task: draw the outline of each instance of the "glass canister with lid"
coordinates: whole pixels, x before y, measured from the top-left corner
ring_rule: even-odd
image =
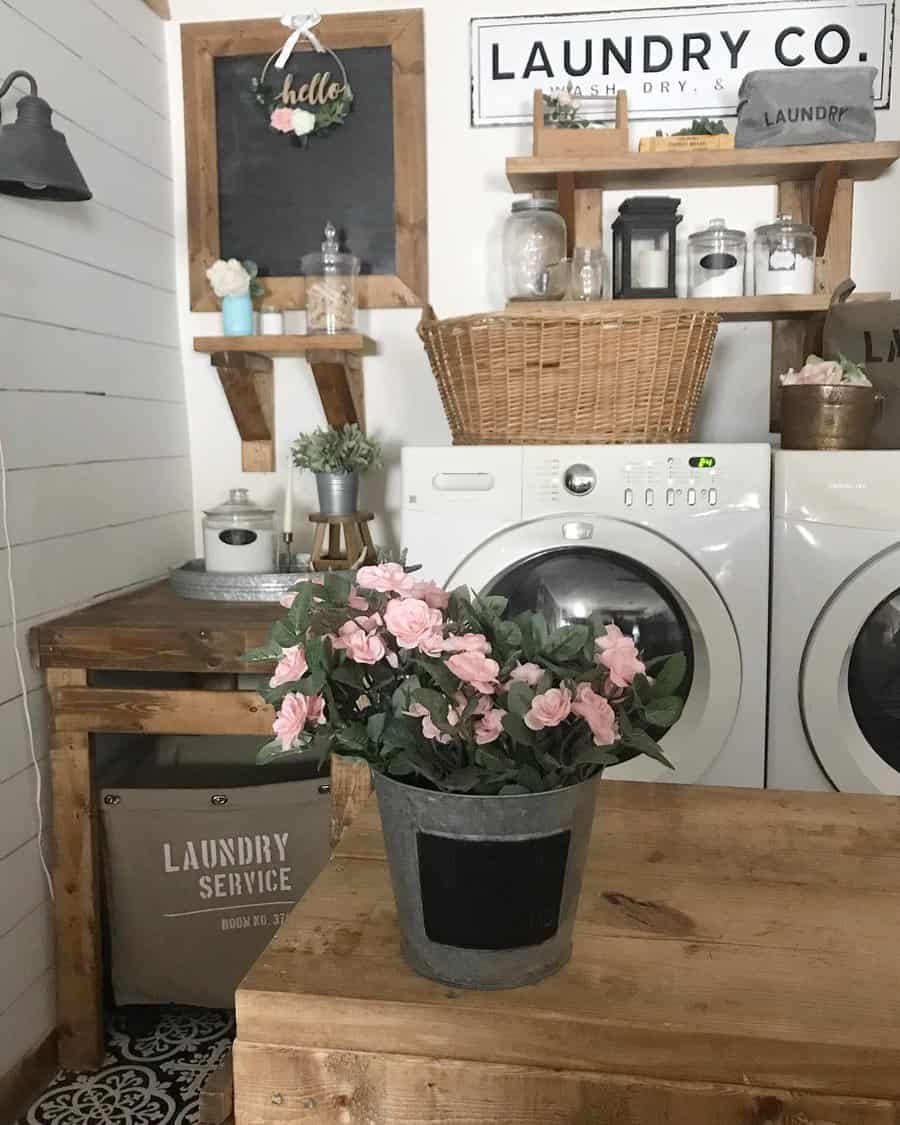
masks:
[[[203,532],[206,571],[212,573],[269,573],[274,571],[276,556],[275,509],[263,508],[250,500],[247,488],[230,489],[227,500],[217,507],[204,511]]]
[[[791,216],[779,216],[774,222],[757,228],[755,232],[754,261],[755,291],[757,295],[800,294],[813,294],[815,287],[816,236],[812,226],[792,221]]]
[[[555,200],[533,198],[515,201],[504,225],[503,238],[503,257],[506,299],[511,300],[560,300],[566,293],[569,279],[569,264],[566,257],[567,241],[567,227]]]
[[[739,297],[744,295],[745,266],[747,245],[745,231],[727,228],[724,218],[715,218],[710,221],[708,227],[688,236],[688,255],[689,275],[688,296],[696,298],[729,297]]]
[[[353,330],[357,303],[357,283],[360,263],[359,258],[350,253],[341,251],[335,226],[329,221],[325,228],[321,251],[304,255],[301,260],[301,269],[305,278],[306,294],[307,334],[332,334]]]

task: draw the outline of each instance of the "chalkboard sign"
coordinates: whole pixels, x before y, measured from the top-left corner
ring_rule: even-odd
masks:
[[[569,830],[541,837],[514,841],[479,841],[422,833],[417,834],[420,885],[425,933],[431,941],[460,948],[511,949],[540,944],[557,933],[570,840]]]
[[[261,74],[267,55],[231,57],[215,59],[220,241],[221,257],[256,260],[262,276],[297,276],[301,255],[320,249],[325,223],[331,219],[339,229],[342,245],[361,259],[361,274],[393,275],[396,269],[391,51],[385,46],[340,52],[351,84],[358,93],[346,122],[323,137],[310,139],[305,149],[297,141],[268,127],[266,110],[257,103],[251,81]],[[286,68],[298,86],[324,68],[316,53],[296,52]]]
[[[420,306],[427,301],[427,241],[423,18],[420,10],[326,15],[314,29],[319,41],[338,55],[353,93],[353,107],[341,125],[307,138],[305,148],[292,136],[270,127],[268,110],[257,101],[253,83],[285,41],[287,31],[276,19],[182,25],[182,46],[184,77],[191,308],[207,311],[218,307],[204,272],[219,257],[256,260],[266,289],[265,304],[284,309],[305,306],[300,260],[304,254],[319,250],[328,220],[338,228],[342,247],[361,258],[360,305],[366,307]],[[335,70],[331,55],[316,52],[301,38],[281,71],[270,66],[266,78],[279,93],[285,76],[291,74],[295,91],[316,74]]]

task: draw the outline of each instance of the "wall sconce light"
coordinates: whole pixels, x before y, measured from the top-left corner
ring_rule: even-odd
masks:
[[[37,95],[37,82],[28,72],[19,70],[11,73],[0,86],[0,100],[4,96],[16,78],[25,78],[30,86],[30,94],[19,99],[17,120],[13,124],[0,125],[0,193],[10,195],[52,201],[87,201],[92,195],[69,149],[64,135],[51,125],[51,106]]]

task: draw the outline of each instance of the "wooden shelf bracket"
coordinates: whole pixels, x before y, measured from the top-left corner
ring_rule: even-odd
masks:
[[[211,363],[217,371],[242,442],[242,469],[246,472],[275,472],[274,429],[274,386],[273,363],[270,357],[250,352],[222,351],[211,353]]]
[[[360,354],[339,350],[315,350],[307,353],[306,358],[311,366],[328,425],[342,426],[348,423],[355,423],[365,430],[364,387]]]

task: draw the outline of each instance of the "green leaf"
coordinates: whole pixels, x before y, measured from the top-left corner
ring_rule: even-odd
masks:
[[[306,639],[303,646],[306,659],[310,670],[313,671],[324,669],[324,643],[321,637],[315,636]]]
[[[493,616],[500,617],[505,613],[508,606],[508,599],[504,597],[496,595],[479,595],[478,600]]]
[[[305,750],[305,747],[296,749],[284,750],[279,739],[274,739],[260,747],[256,756],[256,761],[258,765],[265,765],[284,758],[297,756]]]
[[[350,575],[346,572],[338,571],[329,571],[325,573],[324,589],[332,603],[336,605],[346,605],[349,596],[352,583]]]
[[[675,768],[665,756],[658,744],[644,730],[634,729],[624,742],[627,748],[634,750],[664,764],[671,769]]]
[[[475,766],[468,766],[454,771],[445,778],[441,784],[443,789],[453,792],[470,792],[478,783],[481,778],[481,771]]]
[[[334,733],[334,739],[340,753],[353,755],[366,756],[369,750],[369,741],[365,726],[358,722],[352,722],[336,729]]]
[[[527,684],[520,682],[514,682],[510,685],[507,695],[507,710],[514,716],[523,716],[530,710],[534,696],[532,689]]]
[[[497,625],[495,631],[496,638],[510,649],[516,649],[520,647],[522,643],[522,634],[520,628],[513,621],[500,621]]]
[[[245,662],[270,661],[280,659],[282,652],[281,646],[275,642],[270,640],[263,645],[246,651],[241,655],[239,659]]]
[[[393,708],[395,713],[400,714],[409,710],[414,700],[414,692],[421,687],[420,682],[416,676],[410,676],[399,685],[394,691],[391,698]]]
[[[566,661],[574,659],[584,647],[589,635],[588,626],[581,624],[563,626],[554,631],[542,648],[544,654],[551,657],[556,661]]]
[[[454,728],[448,721],[449,702],[441,693],[428,688],[419,688],[414,693],[414,700],[426,707],[434,724],[446,733],[452,733]]]
[[[680,652],[668,657],[660,672],[656,677],[655,681],[650,687],[650,698],[655,699],[674,695],[683,683],[687,669],[687,660],[685,654]]]
[[[619,764],[619,756],[614,750],[604,747],[591,746],[580,752],[574,759],[574,765],[578,766],[593,764],[605,767]]]
[[[499,796],[526,795],[532,791],[520,784],[507,784],[502,787],[499,792]]]
[[[271,632],[271,637],[272,641],[284,648],[294,647],[298,642],[298,638],[294,629],[286,619],[279,619],[273,626]]]
[[[491,772],[506,772],[515,768],[515,763],[509,758],[489,745],[476,748],[474,755],[476,763]]]
[[[681,714],[684,702],[677,696],[669,696],[654,700],[646,705],[644,711],[645,721],[652,726],[664,728],[669,728],[677,721]]]
[[[305,634],[309,621],[309,613],[313,597],[313,586],[311,582],[304,582],[297,587],[296,596],[288,612],[288,620],[299,635]]]
[[[320,728],[313,736],[309,749],[310,753],[315,755],[317,759],[317,763],[320,769],[326,760],[330,757],[332,746],[333,736],[330,730]]]
[[[330,675],[333,681],[355,688],[360,692],[365,691],[365,673],[362,667],[352,662],[348,661],[335,666]]]
[[[366,724],[366,731],[368,739],[373,743],[378,743],[380,740],[384,731],[387,717],[384,712],[378,712],[369,717]]]
[[[502,726],[513,742],[527,746],[532,747],[536,744],[537,738],[536,733],[530,730],[520,716],[509,713],[502,718]]]
[[[322,692],[326,678],[326,674],[324,668],[320,668],[308,674],[291,686],[293,691],[308,696],[317,695]]]
[[[539,792],[543,790],[543,780],[541,775],[537,769],[532,765],[526,764],[520,768],[517,777],[518,784],[525,787],[529,792]]]
[[[427,674],[440,690],[452,696],[460,688],[460,681],[446,666],[441,660],[421,658],[416,660],[416,665]]]
[[[421,731],[421,720],[410,717],[402,716],[394,718],[384,729],[382,735],[382,748],[389,750],[420,750],[428,745]]]

